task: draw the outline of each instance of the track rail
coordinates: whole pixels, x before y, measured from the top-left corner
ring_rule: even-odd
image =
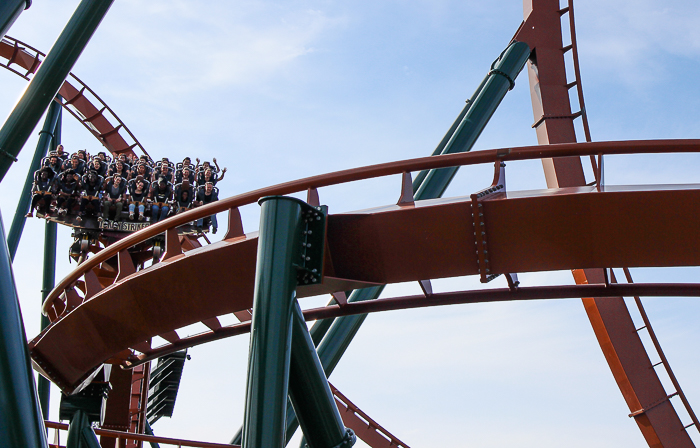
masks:
[[[303,312],[306,321],[397,310],[480,303],[491,303],[511,301],[568,299],[574,299],[593,295],[600,298],[626,296],[667,297],[700,297],[700,284],[679,284],[675,283],[657,284],[637,283],[633,285],[617,284],[564,285],[550,286],[520,287],[516,289],[493,289],[471,290],[408,296],[349,303],[308,309]],[[239,323],[221,327],[216,330],[181,338],[175,342],[147,350],[124,361],[121,365],[126,368],[131,368],[174,352],[206,343],[248,333],[250,329],[250,320]]]
[[[162,444],[173,445],[180,447],[203,448],[238,448],[238,445],[223,444],[162,437],[118,431],[95,428],[94,431],[96,435],[117,440],[117,446],[122,446],[119,441],[129,441],[133,443],[146,442],[153,444],[164,443]],[[58,431],[68,431],[70,425],[63,423],[45,421],[46,428],[54,429],[58,435]],[[61,447],[57,434],[54,438],[56,443],[49,445],[52,447]]]
[[[138,152],[149,155],[131,131],[116,114],[96,93],[74,74],[70,72],[69,77],[58,92],[62,99],[58,102],[72,115],[106,148],[113,154],[134,154]],[[0,56],[5,62],[0,64],[3,67],[23,78],[30,81],[46,55],[37,49],[17,39],[6,35],[0,42]]]
[[[120,254],[125,254],[130,247],[189,222],[217,213],[229,211],[229,232],[234,226],[236,235],[243,235],[238,207],[256,202],[259,198],[270,195],[282,195],[339,184],[429,169],[492,163],[497,160],[504,161],[530,160],[548,157],[565,157],[607,154],[683,153],[687,152],[692,153],[700,152],[700,140],[657,140],[643,141],[602,142],[507,148],[466,153],[435,156],[388,163],[341,171],[307,178],[264,188],[232,197],[182,213],[150,226],[125,238],[103,250],[88,259],[62,280],[47,297],[43,306],[43,312],[55,321],[61,314],[57,309],[52,310],[55,301],[68,289],[72,288],[76,282],[104,262]],[[126,270],[116,277],[117,281],[125,277]],[[229,233],[225,238],[235,236]]]
[[[329,385],[344,424],[354,430],[357,436],[373,448],[410,448],[406,444],[393,435],[371,418],[354,404],[333,385],[329,383]]]
[[[43,305],[53,324],[31,341],[30,348],[37,367],[66,391],[74,390],[90,371],[111,357],[113,363],[139,362],[156,353],[147,340],[158,335],[177,348],[184,343],[176,329],[201,321],[211,333],[186,342],[200,342],[226,334],[217,316],[249,309],[252,303],[252,289],[257,241],[255,234],[244,235],[237,208],[270,194],[286,194],[355,180],[461,164],[488,163],[535,158],[557,154],[612,152],[618,153],[700,151],[699,141],[593,143],[486,151],[403,161],[312,177],[236,196],[165,220],[132,235],[88,259],[60,283]],[[677,189],[648,186],[638,189],[608,187],[601,192],[594,187],[548,191],[498,193],[481,202],[489,236],[492,274],[603,265],[664,266],[700,264],[700,247],[685,245],[686,250],[667,254],[666,248],[680,243],[666,239],[685,238],[679,233],[654,234],[658,248],[648,247],[641,251],[606,250],[608,240],[631,238],[607,227],[594,244],[583,247],[566,246],[567,250],[526,257],[538,250],[537,243],[554,237],[567,239],[580,225],[599,228],[602,223],[582,220],[580,213],[567,217],[573,207],[606,211],[584,217],[595,220],[613,217],[619,227],[627,222],[652,219],[657,214],[684,209],[683,220],[700,221],[699,207],[683,207],[688,203],[700,202],[700,186],[688,186]],[[476,258],[468,259],[475,242],[470,221],[462,217],[477,208],[472,198],[452,198],[329,216],[327,274],[322,285],[299,287],[299,297],[395,282],[478,274],[480,269]],[[223,241],[184,253],[175,229],[183,223],[230,208],[229,231]],[[166,251],[163,262],[138,272],[130,264],[129,247],[162,232],[166,232]],[[112,285],[100,283],[96,275],[101,263],[117,255],[120,269]],[[192,280],[166,297],[157,293],[157,286],[168,279],[188,277]],[[197,266],[212,266],[208,273],[221,280],[204,291],[202,282],[193,277]],[[413,252],[416,263],[409,269],[394,258],[409,256]],[[123,351],[130,348],[146,355],[140,358]],[[631,236],[632,241],[652,235]],[[76,290],[75,285],[81,286],[83,297]],[[436,264],[436,253],[444,254]],[[545,228],[554,221],[557,228]],[[380,264],[359,261],[380,260]]]

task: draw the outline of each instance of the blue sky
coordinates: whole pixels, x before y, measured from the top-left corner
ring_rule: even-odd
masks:
[[[337,2],[328,0],[279,2],[152,0],[117,0],[73,70],[111,106],[153,156],[216,158],[230,170],[221,185],[222,197],[327,171],[429,155],[522,21],[521,1],[433,1]],[[644,443],[608,370],[579,300],[459,306],[371,315],[330,380],[355,403],[410,446],[637,447]],[[697,73],[700,59],[700,3],[687,1],[592,0],[575,4],[582,77],[593,140],[696,138],[700,134]],[[192,349],[173,418],[160,420],[153,429],[164,436],[226,442],[242,422],[248,339],[244,336]],[[698,343],[700,307],[696,299],[645,299],[660,340],[692,404],[700,403]],[[606,181],[613,184],[666,183],[700,183],[699,156],[669,156],[606,158]],[[527,79],[523,72],[473,149],[536,144]],[[14,267],[29,337],[38,332],[43,223],[30,219]],[[8,34],[47,52],[79,2],[75,0],[34,1]],[[390,178],[320,190],[320,198],[334,213],[393,203],[399,195],[399,178]],[[8,228],[25,173],[36,139],[34,135],[3,183],[0,205]],[[546,187],[539,161],[508,164],[508,189],[515,190]],[[446,195],[468,195],[491,181],[490,167],[463,168]],[[100,150],[97,140],[66,114],[63,139],[68,150]],[[8,71],[1,72],[0,114],[8,114],[27,83]],[[634,271],[639,281],[694,281],[697,268]],[[573,283],[568,272],[521,275],[524,285]],[[443,291],[481,287],[474,278],[435,281],[435,289]],[[67,264],[68,231],[60,230],[57,277],[76,266]],[[242,209],[246,231],[257,230],[258,205]],[[385,296],[417,293],[418,285],[398,285],[387,288]],[[324,302],[321,298],[302,301],[302,307]],[[500,278],[488,286],[502,287]]]

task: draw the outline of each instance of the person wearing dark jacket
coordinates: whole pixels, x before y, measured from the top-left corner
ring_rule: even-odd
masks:
[[[91,171],[83,177],[81,187],[82,193],[80,203],[80,212],[76,220],[76,222],[80,223],[85,215],[88,204],[92,207],[93,213],[99,213],[99,208],[100,194],[104,181],[105,180],[94,171]]]
[[[180,213],[186,211],[191,208],[194,198],[194,189],[192,185],[187,181],[178,184],[174,186],[175,202],[175,213]]]
[[[170,210],[170,202],[173,197],[173,185],[163,177],[161,177],[156,184],[155,181],[152,185],[150,196],[153,202],[151,209],[151,222],[155,223],[166,218]]]
[[[72,209],[79,194],[80,182],[80,176],[71,169],[65,171],[54,185],[54,189],[57,194],[57,204],[58,214],[65,217]]]
[[[213,183],[209,182],[198,188],[196,197],[197,205],[200,206],[208,204],[213,202],[218,201],[218,188],[214,187]],[[211,216],[212,233],[217,233],[218,225],[216,214]],[[202,230],[205,218],[197,220],[196,225],[198,230]]]
[[[37,208],[37,213],[44,213],[47,217],[50,213],[50,207],[53,197],[51,192],[53,185],[55,173],[50,167],[46,166],[39,170],[35,173],[34,182],[32,186],[32,199],[30,211],[27,213],[26,217],[33,217],[33,209]]]

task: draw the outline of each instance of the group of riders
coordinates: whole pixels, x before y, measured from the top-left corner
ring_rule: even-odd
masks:
[[[79,226],[87,215],[95,215],[99,222],[110,219],[113,211],[114,221],[121,221],[123,211],[128,210],[128,220],[157,222],[172,214],[180,213],[194,207],[207,204],[218,200],[218,189],[215,185],[224,178],[226,168],[220,169],[214,157],[213,164],[196,159],[194,165],[189,157],[176,164],[165,158],[156,163],[147,156],[120,154],[113,159],[104,151],[92,156],[83,149],[69,156],[64,150],[63,145],[59,145],[56,150],[43,159],[41,168],[34,173],[31,208],[26,217],[31,217],[35,208],[38,216],[62,218],[76,213],[75,221]],[[200,232],[205,224],[209,225],[209,219],[200,219],[195,223]],[[211,215],[212,232],[216,233],[218,226],[215,215]]]

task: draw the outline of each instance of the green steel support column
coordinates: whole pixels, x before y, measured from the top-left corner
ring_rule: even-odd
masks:
[[[82,448],[86,445],[83,442],[83,430],[90,425],[88,418],[84,411],[78,410],[73,415],[70,421],[66,444],[66,448]]]
[[[510,89],[514,81],[524,66],[530,54],[530,49],[525,43],[513,42],[492,65],[491,69],[465,108],[463,117],[453,132],[448,131],[449,138],[444,145],[441,154],[469,151],[474,144],[503,98]],[[368,315],[356,315],[336,318],[330,326],[325,322],[320,323],[319,330],[314,332],[316,324],[310,329],[314,340],[327,329],[326,333],[318,347],[318,354],[327,376],[329,377],[367,316]],[[421,179],[420,185],[414,181],[414,199],[419,200],[432,199],[442,196],[458,169],[456,167],[432,170]],[[371,300],[377,299],[385,287],[378,286],[353,291],[348,298],[348,302]],[[287,420],[287,434],[293,434],[298,424],[296,418]],[[433,155],[437,155],[437,148]]]
[[[242,442],[243,448],[280,448],[284,445],[285,416],[287,400],[290,358],[292,311],[295,300],[296,272],[293,263],[301,255],[302,202],[293,198],[281,197],[261,198],[261,219],[258,244],[253,312],[251,329],[244,424]]]
[[[449,154],[469,151],[476,141],[505,95],[514,85],[514,81],[526,63],[531,51],[527,44],[520,42],[513,42],[509,46],[493,64],[481,91],[440,154]],[[431,199],[441,197],[456,173],[459,167],[430,170],[422,184],[416,191],[414,196],[416,200]]]
[[[356,438],[353,431],[345,428],[314,345],[308,330],[301,309],[295,299],[292,320],[292,346],[289,379],[289,396],[308,445],[311,448],[329,448],[350,447],[354,445]]]
[[[48,447],[43,420],[37,399],[35,386],[27,346],[27,340],[12,271],[12,267],[5,239],[5,232],[0,213],[0,410],[0,445],[15,447]]]
[[[99,441],[92,427],[88,421],[87,425],[82,428],[82,438],[85,447],[90,448],[101,448]]]
[[[24,216],[29,212],[31,201],[31,190],[35,173],[40,167],[41,160],[45,157],[52,143],[54,130],[61,114],[62,107],[58,102],[53,101],[47,112],[43,127],[39,134],[39,139],[36,148],[18,203],[7,238],[11,259],[14,260],[22,233],[27,218]]]
[[[25,92],[0,130],[0,182],[4,178],[7,172],[45,111],[58,92],[65,79],[113,2],[113,0],[82,0],[78,7],[30,82]]]
[[[474,102],[482,90],[490,75],[487,75],[473,94],[466,102],[466,103],[462,110],[445,135],[431,155],[434,156],[442,154],[445,147],[450,140]],[[422,184],[430,170],[423,170],[418,173],[413,181],[413,188],[414,194]]]
[[[148,435],[154,436],[154,433],[152,429],[148,420],[146,420],[145,429],[145,433]],[[159,444],[155,442],[149,442],[151,448],[160,448]]]
[[[31,0],[3,0],[0,3],[0,39],[2,39],[24,9],[28,9],[31,5]]]
[[[56,256],[57,240],[57,223],[52,221],[45,222],[45,235],[43,269],[42,291],[42,304],[55,285]],[[50,386],[51,382],[39,374],[37,387],[38,391],[40,406],[45,420],[49,420]],[[59,109],[59,116],[53,132],[53,139],[51,145],[51,149],[53,152],[61,141],[62,119],[62,109]],[[49,322],[48,316],[40,315],[42,332],[48,326]]]

